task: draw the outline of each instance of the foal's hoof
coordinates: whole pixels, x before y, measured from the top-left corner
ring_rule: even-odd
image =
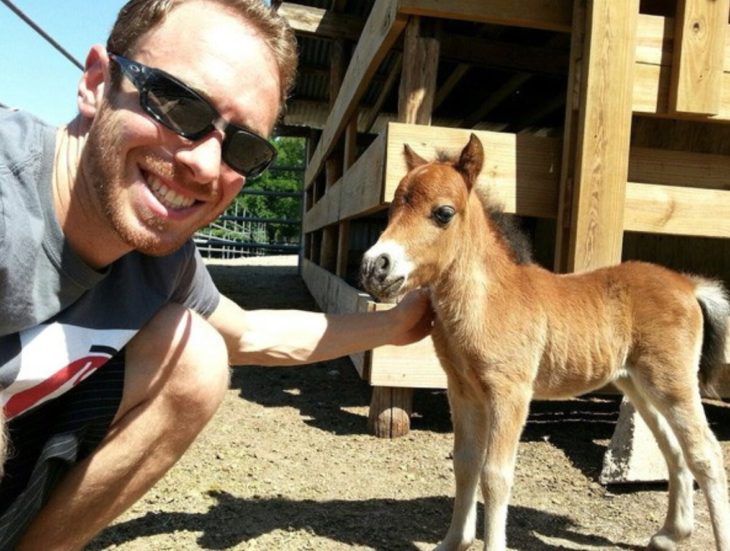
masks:
[[[666,534],[658,533],[652,537],[647,548],[648,550],[653,551],[675,551],[677,548],[677,542],[673,539],[669,537]]]
[[[471,542],[464,542],[462,541],[457,543],[449,542],[445,540],[438,545],[434,548],[434,551],[466,551],[471,547]]]

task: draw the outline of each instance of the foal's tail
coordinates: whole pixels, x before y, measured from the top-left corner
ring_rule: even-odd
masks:
[[[721,370],[727,367],[726,352],[726,345],[728,326],[730,318],[730,298],[726,289],[719,281],[711,280],[695,277],[695,293],[702,310],[704,321],[704,330],[702,352],[699,370],[700,384],[705,394],[714,397],[719,397],[715,386]]]

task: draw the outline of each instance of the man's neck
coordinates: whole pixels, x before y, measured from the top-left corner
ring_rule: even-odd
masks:
[[[70,246],[87,264],[96,269],[103,268],[128,252],[129,248],[112,246],[119,240],[104,217],[95,190],[94,183],[82,168],[82,154],[88,134],[88,124],[83,117],[78,116],[68,124],[58,129],[57,135],[52,184],[54,207],[57,219]]]

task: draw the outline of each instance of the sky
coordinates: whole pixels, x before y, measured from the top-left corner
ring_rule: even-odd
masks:
[[[50,124],[59,125],[69,121],[77,114],[76,89],[82,71],[38,34],[4,4],[0,1],[0,103],[32,112]],[[32,19],[83,65],[90,46],[97,43],[104,43],[118,11],[124,5],[124,0],[10,0],[14,5]]]

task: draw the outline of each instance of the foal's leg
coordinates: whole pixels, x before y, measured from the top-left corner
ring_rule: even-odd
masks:
[[[727,480],[720,446],[708,425],[697,390],[695,396],[667,407],[665,415],[673,429],[683,449],[687,463],[705,496],[712,521],[717,550],[730,551],[730,505],[728,501]]]
[[[623,392],[639,413],[653,434],[666,462],[668,471],[668,509],[663,528],[653,536],[650,543],[650,549],[665,550],[674,549],[677,542],[690,536],[692,532],[694,518],[693,495],[693,477],[687,466],[680,446],[675,435],[666,421],[652,405],[644,398],[630,379],[621,379],[613,383]]]
[[[449,396],[454,432],[453,460],[456,488],[451,524],[444,540],[436,547],[436,551],[462,551],[467,549],[474,540],[476,532],[476,492],[480,470],[484,460],[486,411],[484,403],[471,401],[449,387]]]
[[[490,396],[487,404],[488,418],[486,441],[486,454],[481,476],[481,481],[485,512],[484,539],[484,549],[490,551],[501,551],[506,549],[506,526],[509,500],[511,493],[517,450],[520,436],[528,415],[531,391],[528,387],[522,388],[517,386],[510,388],[502,388]]]
[[[705,495],[713,526],[717,549],[723,551],[730,551],[730,505],[728,501],[727,480],[720,446],[709,427],[700,398],[696,373],[686,366],[697,365],[677,351],[673,365],[665,367],[664,373],[671,372],[672,378],[652,377],[652,373],[662,373],[650,364],[637,371],[643,381],[635,379],[635,383],[641,385],[646,396],[666,419],[673,430],[683,451],[688,466]]]

